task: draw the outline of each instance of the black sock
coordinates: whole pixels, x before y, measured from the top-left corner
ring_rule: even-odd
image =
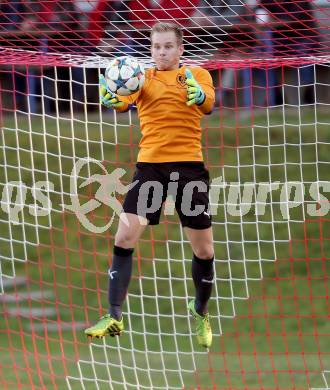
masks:
[[[115,246],[114,247],[114,253],[113,258],[112,265],[108,272],[109,276],[109,281],[108,298],[110,307],[109,312],[111,316],[117,320],[120,320],[122,316],[122,305],[126,297],[131,276],[132,272],[132,256],[134,249],[127,249]]]
[[[192,262],[192,276],[194,283],[196,291],[195,302],[195,309],[198,314],[203,315],[208,312],[207,304],[212,292],[214,273],[214,268],[213,266],[214,262],[214,258],[205,260],[201,259],[194,255]]]

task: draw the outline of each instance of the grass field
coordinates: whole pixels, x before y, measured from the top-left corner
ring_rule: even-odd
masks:
[[[17,293],[14,303],[2,302],[2,315],[0,335],[0,388],[68,388],[64,377],[69,376],[72,389],[200,388],[233,389],[305,389],[325,386],[321,372],[330,369],[329,281],[330,216],[312,217],[307,212],[307,205],[314,200],[306,190],[304,204],[291,209],[289,220],[282,217],[281,190],[275,190],[267,201],[263,216],[256,213],[256,204],[243,215],[233,215],[226,204],[228,189],[220,193],[218,213],[214,217],[217,285],[210,305],[215,339],[209,355],[200,349],[191,335],[191,323],[187,316],[187,295],[193,295],[190,267],[191,250],[180,229],[176,217],[164,217],[158,227],[146,230],[135,251],[134,273],[127,305],[127,331],[122,338],[88,343],[79,329],[62,330],[65,324],[94,322],[107,307],[107,272],[116,224],[103,234],[93,234],[82,227],[74,214],[63,210],[61,204],[69,204],[70,175],[75,159],[89,156],[104,162],[109,173],[114,167],[123,167],[128,171],[124,178],[128,183],[133,172],[139,136],[135,115],[113,118],[113,114],[94,113],[74,118],[20,115],[3,118],[1,160],[6,168],[0,171],[1,183],[20,180],[28,187],[40,180],[53,182],[55,190],[50,193],[52,212],[42,217],[34,217],[26,206],[18,215],[19,224],[8,224],[8,214],[1,209],[1,270],[3,275],[28,277],[26,284],[7,291]],[[222,176],[224,182],[305,182],[308,189],[316,181],[329,181],[330,115],[322,110],[286,108],[259,112],[251,119],[229,111],[216,112],[204,122],[204,155],[212,178]],[[103,226],[109,217],[109,210],[102,206],[90,214],[90,219],[96,226]],[[96,164],[90,163],[83,168],[79,184],[93,173],[103,173]],[[91,185],[80,193],[80,203],[87,201],[98,187]],[[20,301],[16,298],[26,292],[42,292],[41,297]],[[30,315],[9,315],[11,309],[30,310]],[[33,204],[33,197],[28,189],[24,205]],[[33,316],[31,310],[41,308],[43,313]]]

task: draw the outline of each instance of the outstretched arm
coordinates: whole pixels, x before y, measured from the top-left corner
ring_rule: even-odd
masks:
[[[199,83],[195,78],[190,69],[185,70],[187,89],[187,100],[186,105],[191,106],[195,104],[200,107],[203,113],[207,114],[211,112],[214,104],[215,98],[214,89],[212,79],[210,75],[206,70],[202,70],[198,75]]]

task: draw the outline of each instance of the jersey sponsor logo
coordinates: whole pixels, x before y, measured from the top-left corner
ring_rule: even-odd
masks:
[[[176,80],[178,84],[182,87],[186,87],[186,76],[183,74],[178,74]]]

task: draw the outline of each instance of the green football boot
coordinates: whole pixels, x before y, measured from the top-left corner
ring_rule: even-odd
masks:
[[[209,320],[209,314],[207,313],[206,315],[202,316],[197,313],[195,309],[195,300],[193,300],[189,302],[188,307],[189,311],[192,315],[196,321],[196,330],[197,338],[199,345],[200,345],[206,348],[210,348],[212,343],[212,331]]]
[[[86,329],[85,330],[84,332],[86,336],[93,338],[93,337],[100,338],[104,337],[104,336],[108,335],[112,337],[121,335],[124,329],[123,317],[120,322],[116,320],[109,314],[105,314],[107,315],[102,316],[98,322],[93,326]]]

